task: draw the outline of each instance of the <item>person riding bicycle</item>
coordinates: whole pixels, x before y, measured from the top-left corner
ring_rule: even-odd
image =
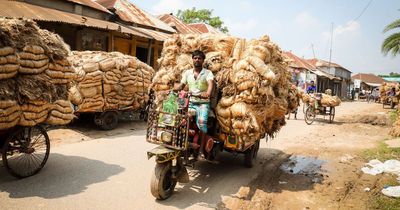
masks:
[[[316,92],[316,87],[313,80],[312,82],[311,80],[310,85],[307,89],[306,91],[307,93],[308,94]]]
[[[210,109],[210,96],[211,96],[214,84],[214,75],[210,70],[203,68],[203,64],[205,59],[205,53],[199,50],[197,50],[192,53],[192,57],[194,68],[184,71],[180,83],[176,89],[181,91],[185,85],[188,85],[189,92],[192,96],[189,102],[189,109],[195,110],[196,114],[196,124],[200,131],[199,139],[200,141],[200,154],[203,154],[204,145],[205,141],[204,139],[207,129],[208,113]]]

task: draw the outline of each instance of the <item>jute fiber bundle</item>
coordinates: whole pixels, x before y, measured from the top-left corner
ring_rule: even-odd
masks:
[[[398,117],[397,121],[394,122],[393,126],[389,132],[389,136],[390,135],[394,137],[400,137],[400,117]]]
[[[74,111],[71,102],[66,100],[56,100],[52,108],[49,112],[49,116],[46,121],[47,123],[52,124],[56,123],[62,125],[68,124],[69,123],[73,120],[75,116],[73,113]]]
[[[296,88],[293,84],[289,90],[288,99],[288,113],[290,113],[296,110],[300,105],[300,100],[302,97],[302,91],[297,88]]]
[[[73,64],[75,68],[85,72],[76,80],[77,84],[76,88],[71,88],[72,93],[69,94],[76,96],[73,101],[74,105],[78,105],[79,111],[84,112],[88,112],[105,110],[126,109],[137,109],[145,106],[148,100],[148,93],[150,84],[154,74],[154,70],[150,67],[134,57],[117,52],[110,52],[112,53],[89,51],[80,52],[74,51],[69,59]],[[137,98],[134,97],[136,93],[144,93],[147,97]]]
[[[213,71],[218,88],[222,93],[222,97],[215,108],[219,126],[225,133],[238,135],[245,141],[253,141],[266,135],[273,136],[285,123],[284,116],[290,108],[294,107],[297,103],[288,102],[289,97],[301,97],[296,93],[292,93],[293,96],[289,96],[290,82],[290,74],[287,69],[287,65],[283,60],[282,53],[279,47],[270,41],[268,36],[264,36],[259,39],[250,40],[240,39],[227,35],[220,35],[205,34],[201,35],[176,35],[164,42],[164,47],[159,60],[160,68],[154,77],[150,88],[156,92],[156,103],[163,101],[162,91],[171,89],[176,82],[180,82],[182,72],[192,68],[191,52],[198,49],[206,53],[204,67]]]
[[[67,87],[76,76],[75,72],[70,63],[66,60],[70,51],[69,48],[58,35],[45,30],[40,29],[34,21],[22,19],[0,18],[0,118],[0,129],[7,129],[16,125],[27,126],[33,126],[39,123],[44,123],[49,116],[49,112],[57,100],[68,100],[68,96]],[[72,114],[74,110],[69,110],[69,112],[63,114]],[[60,123],[49,123],[56,125]]]
[[[388,92],[392,90],[392,88],[395,88],[396,94],[399,90],[399,85],[396,83],[389,83],[383,82],[382,85],[379,90],[380,90],[380,97],[381,103],[384,103],[388,97]]]
[[[333,96],[326,94],[322,94],[321,103],[322,106],[326,106],[328,107],[335,106],[339,106],[341,102],[340,98],[337,96]]]
[[[0,100],[0,130],[10,128],[18,124],[21,114],[20,106],[18,105],[17,101],[11,100]]]
[[[19,67],[19,60],[15,52],[15,49],[11,47],[7,46],[8,47],[4,47],[0,48],[0,80],[14,77],[18,72]]]

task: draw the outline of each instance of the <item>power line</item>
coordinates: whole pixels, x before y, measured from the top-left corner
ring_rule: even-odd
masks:
[[[370,0],[367,5],[366,5],[362,11],[357,17],[357,18],[354,19],[354,21],[357,21],[364,13],[370,5],[371,4],[373,0]]]

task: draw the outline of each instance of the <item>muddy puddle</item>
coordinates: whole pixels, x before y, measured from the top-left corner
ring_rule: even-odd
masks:
[[[303,175],[309,177],[313,182],[318,183],[322,181],[322,176],[323,178],[322,172],[324,172],[322,169],[322,165],[326,163],[327,163],[327,161],[318,159],[314,157],[300,156],[291,156],[288,160],[288,161],[282,164],[280,168],[283,171],[290,174]]]

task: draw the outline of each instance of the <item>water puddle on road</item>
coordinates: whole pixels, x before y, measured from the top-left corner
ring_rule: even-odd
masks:
[[[307,176],[311,178],[313,182],[321,182],[320,178],[322,177],[321,170],[322,165],[328,161],[318,159],[314,157],[298,156],[291,156],[288,160],[288,161],[282,164],[280,168],[285,172],[290,174],[303,175]]]

